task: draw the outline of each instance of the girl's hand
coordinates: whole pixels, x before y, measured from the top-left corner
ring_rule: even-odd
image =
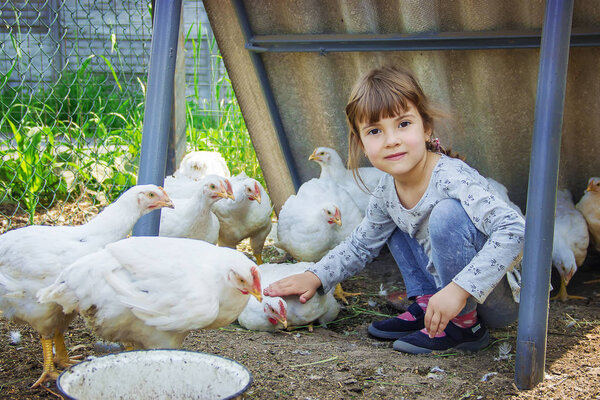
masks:
[[[313,272],[305,271],[304,273],[292,275],[271,284],[262,291],[264,295],[273,297],[277,296],[300,295],[299,299],[301,303],[306,303],[315,293],[322,284],[319,278]]]
[[[470,294],[454,282],[450,282],[449,284],[430,298],[424,319],[424,323],[430,338],[434,338],[437,334],[442,333],[448,323],[452,318],[456,317],[465,306]]]

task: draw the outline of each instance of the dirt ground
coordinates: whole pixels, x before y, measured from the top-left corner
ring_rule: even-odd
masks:
[[[504,329],[491,331],[492,341],[489,347],[475,354],[452,353],[430,355],[408,355],[393,351],[391,342],[383,342],[368,337],[366,329],[371,321],[398,314],[397,307],[407,303],[393,303],[379,292],[383,289],[390,293],[402,291],[403,283],[390,255],[385,251],[360,274],[345,282],[344,290],[363,292],[360,296],[350,298],[350,304],[343,308],[337,320],[325,327],[316,327],[312,333],[303,328],[288,332],[267,333],[247,331],[235,324],[214,331],[193,331],[186,340],[182,348],[226,356],[245,365],[253,375],[253,383],[243,397],[250,399],[495,399],[600,399],[600,284],[584,284],[589,280],[600,277],[600,257],[592,253],[569,285],[570,293],[586,296],[588,300],[578,300],[565,303],[550,302],[545,379],[532,390],[519,391],[514,384],[515,349],[517,324]],[[57,398],[58,391],[54,382],[36,390],[28,388],[42,372],[42,354],[38,334],[27,326],[17,325],[0,317],[0,398],[15,399],[36,399]],[[103,354],[97,338],[78,317],[67,333],[67,345],[73,355],[98,356]],[[277,262],[285,260],[270,244],[266,249],[266,261]],[[21,332],[21,341],[17,344],[10,342],[13,331]],[[553,285],[558,286],[557,276],[553,276]],[[504,348],[504,357],[500,357],[500,345]],[[511,348],[506,355],[506,343]]]

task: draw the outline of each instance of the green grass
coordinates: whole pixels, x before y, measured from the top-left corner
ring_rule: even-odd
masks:
[[[0,203],[15,204],[29,215],[30,224],[36,211],[48,208],[60,201],[69,201],[84,192],[102,193],[111,201],[136,182],[143,128],[145,83],[141,78],[127,82],[119,71],[105,56],[92,54],[82,59],[75,71],[62,71],[57,83],[32,93],[26,86],[9,87],[7,83],[15,71],[27,69],[15,67],[23,61],[17,56],[8,72],[0,74],[0,158]],[[227,161],[230,170],[233,175],[243,172],[264,184],[264,179],[237,101],[228,78],[223,72],[222,61],[213,39],[204,49],[201,45],[203,36],[201,26],[192,26],[185,39],[192,42],[195,73],[200,69],[200,55],[207,51],[211,55],[211,72],[215,83],[211,89],[211,99],[201,98],[198,74],[194,74],[193,95],[186,99],[186,133],[188,150],[219,151]],[[104,73],[92,73],[91,63],[98,63],[106,68]],[[114,34],[111,49],[117,51],[119,63],[121,58]],[[13,46],[17,46],[17,40],[12,40]]]

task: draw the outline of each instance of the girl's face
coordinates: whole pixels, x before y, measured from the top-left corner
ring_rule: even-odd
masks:
[[[400,115],[394,117],[381,119],[374,123],[363,123],[359,124],[361,142],[366,155],[373,166],[392,175],[399,180],[408,177],[415,167],[425,162],[427,157],[426,141],[430,133],[426,131],[421,116],[412,103],[408,103],[408,109]]]

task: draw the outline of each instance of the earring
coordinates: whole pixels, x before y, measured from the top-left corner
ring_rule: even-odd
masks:
[[[439,138],[435,137],[437,138],[433,138],[432,141],[434,149],[436,152],[440,152],[441,150],[441,148]]]

